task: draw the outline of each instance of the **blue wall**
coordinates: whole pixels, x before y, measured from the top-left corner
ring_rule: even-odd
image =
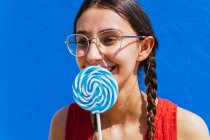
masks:
[[[31,1],[25,0],[0,0],[0,96],[0,140],[47,140],[51,117],[59,108],[72,102],[71,87],[72,82],[75,76],[79,71],[75,62],[74,58],[69,55],[65,45],[63,43],[67,35],[71,33],[73,28],[73,20],[80,4],[83,0],[74,1],[42,0]],[[169,1],[163,0],[156,1],[152,0],[141,0],[142,5],[149,15],[160,44],[157,56],[157,68],[159,88],[157,95],[171,100],[180,106],[198,114],[204,119],[210,128],[210,118],[209,85],[210,76],[209,72],[210,66],[210,39],[209,35],[210,31],[210,0],[192,0],[188,1],[178,0],[173,0]]]

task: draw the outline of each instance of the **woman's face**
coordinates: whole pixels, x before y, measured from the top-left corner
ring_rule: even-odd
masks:
[[[124,39],[122,40],[121,49],[118,51],[113,55],[107,55],[100,51],[97,46],[96,41],[95,39],[91,40],[90,46],[88,51],[85,56],[80,57],[76,58],[77,63],[80,69],[90,66],[101,66],[109,70],[117,80],[119,88],[121,88],[126,81],[128,81],[130,77],[136,76],[137,71],[139,63],[138,63],[137,59],[140,49],[140,44],[137,38],[131,38],[129,39]],[[99,34],[104,31],[108,30],[113,29],[119,30],[123,35],[133,35],[133,36],[137,35],[136,33],[128,22],[112,10],[99,8],[91,7],[83,13],[81,17],[79,18],[77,23],[76,26],[76,33],[82,33],[88,37],[89,38],[96,38],[98,34]]]

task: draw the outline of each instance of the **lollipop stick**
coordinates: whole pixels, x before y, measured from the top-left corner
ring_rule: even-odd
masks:
[[[101,127],[100,114],[98,113],[96,113],[97,125],[98,130],[98,134],[99,140],[102,140],[102,136]]]

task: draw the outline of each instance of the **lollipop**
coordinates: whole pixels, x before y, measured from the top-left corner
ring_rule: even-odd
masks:
[[[82,108],[86,110],[90,111],[94,114],[96,113],[98,128],[99,135],[99,139],[103,137],[101,135],[100,114],[98,113],[103,113],[107,111],[113,106],[117,99],[118,93],[118,88],[117,83],[113,76],[112,77],[112,73],[107,70],[106,69],[99,66],[91,66],[81,70],[81,71],[76,77],[74,83],[72,87],[73,91],[73,97],[76,103]]]

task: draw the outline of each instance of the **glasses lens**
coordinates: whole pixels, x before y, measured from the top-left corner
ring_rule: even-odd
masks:
[[[73,34],[75,35],[70,35],[67,39],[67,45],[68,49],[72,55],[76,56],[78,57],[83,56],[85,55],[88,48],[88,41],[87,37],[83,36],[85,35]]]
[[[100,34],[98,38],[99,38],[101,45],[102,43],[101,50],[102,51],[107,54],[114,54],[121,46],[122,34],[120,32],[116,31],[106,31],[108,32],[104,32]]]

